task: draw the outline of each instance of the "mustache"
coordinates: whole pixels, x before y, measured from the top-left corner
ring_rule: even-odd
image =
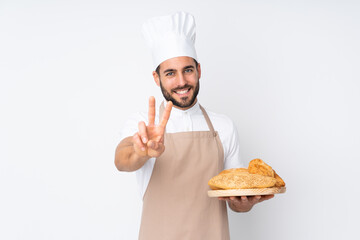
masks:
[[[175,88],[174,88],[171,90],[172,92],[180,90],[186,88],[192,88],[192,86],[188,84],[183,85],[185,86],[179,86]]]

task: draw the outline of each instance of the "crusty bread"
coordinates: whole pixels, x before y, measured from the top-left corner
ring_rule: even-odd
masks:
[[[285,185],[285,183],[281,177],[274,171],[276,182],[275,187],[284,187]]]
[[[229,173],[239,173],[244,172],[248,173],[248,170],[245,168],[232,168],[230,169],[226,169],[220,172],[219,175]],[[209,185],[212,190],[220,190],[223,188],[220,188],[214,185],[213,184],[212,186],[213,182],[209,181]]]
[[[220,172],[219,174],[231,173],[246,172],[248,173],[248,169],[244,168],[230,168],[232,169],[227,169]]]
[[[254,159],[249,162],[249,164],[248,169],[249,173],[256,174],[258,174],[271,177],[275,177],[275,175],[273,169],[268,165],[260,159]]]
[[[270,177],[256,174],[252,174],[244,172],[239,173],[226,173],[217,175],[210,179],[208,183],[211,188],[224,189],[238,189],[259,188],[266,188],[275,186],[276,182],[275,178]]]
[[[259,188],[280,187],[284,187],[285,183],[283,180],[270,166],[260,159],[253,159],[249,164],[248,169],[244,168],[237,168],[227,169],[220,172],[220,173],[209,180],[208,184],[212,190],[231,189],[240,189]]]
[[[219,188],[217,187],[212,185],[209,183],[208,183],[211,189],[214,190],[225,190],[221,188]]]

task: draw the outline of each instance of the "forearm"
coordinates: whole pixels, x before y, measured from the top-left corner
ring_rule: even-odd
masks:
[[[128,171],[128,172],[137,170],[137,169],[141,168],[150,157],[145,155],[147,154],[145,152],[143,156],[140,155],[135,152],[134,145],[132,141],[132,137],[128,137],[126,138],[120,142],[116,149],[115,156],[115,165],[119,171]]]

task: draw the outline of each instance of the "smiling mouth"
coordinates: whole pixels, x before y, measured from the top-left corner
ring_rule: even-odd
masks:
[[[174,91],[176,94],[183,95],[189,92],[191,88],[185,88],[187,89],[176,90]]]

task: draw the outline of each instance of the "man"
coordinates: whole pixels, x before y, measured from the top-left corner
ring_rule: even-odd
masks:
[[[199,103],[197,98],[201,75],[201,66],[197,61],[197,55],[194,47],[195,37],[195,20],[189,13],[180,12],[173,15],[150,19],[143,25],[143,33],[153,53],[154,67],[153,77],[156,83],[160,88],[167,103],[161,104],[159,114],[156,114],[155,99],[150,96],[149,103],[148,120],[145,115],[140,115],[128,121],[122,132],[123,138],[116,149],[115,164],[119,171],[136,171],[143,199],[143,208],[139,239],[164,239],[168,240],[177,239],[229,239],[229,232],[226,205],[226,201],[232,210],[239,212],[248,212],[255,204],[274,196],[235,197],[215,199],[207,197],[208,188],[207,181],[225,168],[232,168],[244,166],[240,161],[238,137],[234,124],[226,116],[206,111]]]

